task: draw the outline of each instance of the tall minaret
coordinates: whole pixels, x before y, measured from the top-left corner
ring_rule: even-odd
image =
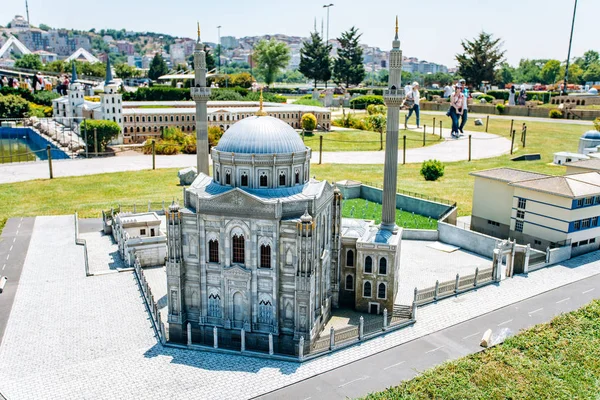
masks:
[[[200,37],[200,27],[198,22],[197,41],[194,52],[194,62],[195,78],[194,85],[191,89],[191,96],[196,104],[196,123],[197,157],[197,172],[209,175],[208,148],[208,132],[207,109],[207,102],[210,97],[210,88],[206,86],[206,57]]]
[[[398,36],[398,18],[396,15],[396,21],[395,36],[392,49],[389,56],[389,72],[388,87],[383,94],[385,103],[388,109],[387,114],[386,142],[384,175],[384,182],[382,212],[382,221],[381,228],[386,230],[393,231],[397,229],[395,222],[398,156],[398,143],[399,117],[400,107],[403,100],[404,94],[401,88],[402,53]]]

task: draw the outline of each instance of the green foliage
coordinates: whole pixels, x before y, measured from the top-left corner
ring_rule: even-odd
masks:
[[[317,126],[317,120],[315,116],[311,113],[307,113],[302,116],[301,121],[301,125],[304,130],[308,132],[312,132]]]
[[[356,88],[352,88],[354,89],[349,89],[347,90],[351,95],[356,94],[365,95],[369,93],[372,89],[372,93],[375,95],[381,96],[383,93],[383,89],[379,89],[375,88],[376,89]]]
[[[36,104],[30,102],[29,105],[30,105],[30,109],[28,113],[25,115],[28,117],[34,117],[43,118],[52,117],[53,111],[52,107],[41,105]]]
[[[11,94],[6,95],[0,95],[0,118],[21,118],[25,117],[30,110],[30,105],[28,101],[21,97],[17,95]]]
[[[233,90],[225,89],[212,89],[211,91],[210,100],[215,101],[243,101],[244,99],[242,95],[237,92]]]
[[[434,160],[430,160],[424,161],[422,165],[420,170],[420,174],[428,181],[435,181],[444,175],[444,165],[438,160],[432,159]]]
[[[15,67],[33,70],[38,70],[42,69],[43,65],[40,58],[39,54],[24,54],[20,59],[15,62]]]
[[[496,73],[496,81],[504,87],[506,85],[513,82],[516,72],[515,68],[511,67],[508,63],[504,62]]]
[[[561,110],[557,109],[551,109],[549,112],[549,117],[551,118],[558,119],[563,118],[563,114]]]
[[[515,80],[519,82],[524,82],[535,83],[542,81],[541,74],[542,68],[545,64],[547,60],[531,59],[521,59],[515,73]]]
[[[221,88],[232,87],[238,87],[247,89],[251,87],[254,80],[251,75],[247,72],[243,72],[241,73],[216,75],[208,78],[208,81],[217,85]],[[248,92],[246,91],[245,93],[241,94],[244,95]]]
[[[600,81],[600,62],[595,63],[591,64],[590,65],[583,74],[582,78],[584,82],[596,82]]]
[[[355,109],[365,109],[368,105],[372,104],[377,105],[384,105],[383,96],[371,95],[364,95],[366,96],[361,96],[351,99],[350,102],[351,107]]]
[[[128,64],[123,63],[121,64],[116,64],[114,68],[115,68],[115,72],[118,78],[125,79],[141,76],[141,71],[140,71],[136,68],[128,65]]]
[[[368,116],[365,121],[367,125],[368,129],[377,132],[382,133],[384,132],[386,128],[386,124],[387,120],[385,115],[380,113],[376,113],[378,114],[373,114]]]
[[[173,127],[167,127],[161,134],[161,138],[155,142],[155,148],[156,154],[163,155],[170,155],[182,153],[189,154],[196,154],[196,140],[195,135],[183,133],[179,128]],[[152,140],[147,140],[142,149],[145,154],[152,154]]]
[[[593,123],[594,123],[594,127],[596,131],[600,131],[600,117],[599,117],[595,118],[595,119]]]
[[[583,83],[582,78],[584,71],[581,66],[575,63],[571,64],[570,63],[569,70],[568,83],[572,83],[579,84]],[[564,78],[566,66],[562,66],[559,75],[559,77]]]
[[[501,38],[494,39],[493,35],[482,31],[473,41],[466,40],[461,42],[464,52],[456,55],[456,59],[459,65],[458,70],[458,75],[462,76],[469,84],[478,85],[483,81],[493,82],[495,78],[495,69],[504,59],[505,51],[501,51]]]
[[[300,50],[300,61],[299,70],[306,78],[314,81],[314,87],[316,87],[318,81],[328,81],[331,77],[331,60],[329,56],[332,46],[325,43],[317,32],[312,32],[310,39],[304,42],[302,47]]]
[[[117,138],[121,131],[120,127],[116,122],[104,120],[86,120],[86,128],[88,133],[87,140],[88,148],[90,152],[104,152],[108,143]],[[94,131],[95,129],[97,133],[98,150],[95,149]]]
[[[600,64],[600,53],[597,51],[593,50],[589,50],[584,53],[583,57],[579,58],[576,60],[576,64],[580,65],[583,70],[586,71],[594,64]]]
[[[321,102],[317,100],[313,100],[312,97],[309,99],[302,98],[300,99],[295,101],[293,104],[302,105],[312,106],[316,106],[320,107],[322,106]]]
[[[151,62],[148,73],[148,78],[152,80],[156,80],[160,77],[168,73],[168,68],[166,63],[162,57],[160,53],[156,53],[154,57]]]
[[[39,29],[44,31],[48,31],[52,29],[51,27],[43,23],[42,22],[39,26]]]
[[[556,60],[548,60],[544,65],[541,70],[541,83],[548,84],[552,84],[558,79],[561,66],[560,61]]]
[[[497,104],[496,107],[497,112],[498,110],[498,114],[503,114],[505,110],[505,105],[503,104]]]
[[[559,92],[542,92],[530,91],[526,92],[527,96],[527,100],[533,100],[535,96],[540,101],[544,103],[548,103],[551,97],[559,96]],[[509,96],[509,90],[490,90],[486,94],[500,100],[508,100]]]
[[[367,111],[368,115],[382,114],[385,115],[387,111],[387,108],[383,105],[379,105],[371,104],[367,106]]]
[[[354,114],[349,113],[341,117],[333,119],[332,124],[334,126],[349,128],[353,127],[357,119],[354,115]]]
[[[362,82],[365,76],[365,71],[363,61],[363,51],[360,45],[359,41],[362,35],[358,33],[358,29],[351,27],[349,31],[342,32],[341,37],[337,39],[341,46],[337,50],[337,57],[334,61],[333,66],[333,75],[334,81],[338,84],[344,83],[346,88],[352,85],[356,85]]]
[[[213,147],[217,145],[224,132],[217,126],[209,126],[208,129],[208,137],[209,145]]]
[[[485,94],[483,94],[479,96],[478,97],[479,100],[485,99],[485,101],[489,103],[494,102],[492,101],[496,99],[493,96]]]
[[[381,224],[382,208],[381,204],[372,202],[362,198],[355,198],[353,199],[344,199],[342,206],[342,217],[347,218],[357,218],[372,220],[377,224]],[[398,209],[396,209],[396,224],[401,227],[409,229],[437,229],[438,221],[422,215],[416,214]]]
[[[263,99],[265,102],[286,103],[287,99],[283,96],[267,92],[263,92]],[[260,93],[258,92],[250,92],[244,99],[244,100],[249,101],[259,101]]]
[[[30,100],[34,103],[45,106],[52,106],[52,100],[57,98],[61,96],[58,93],[49,91],[40,91],[32,94],[32,99]]]
[[[271,39],[270,41],[262,40],[257,43],[254,48],[253,59],[256,64],[256,69],[264,78],[267,85],[271,85],[275,80],[280,70],[285,68],[288,64],[291,58],[289,48],[285,43],[276,41],[275,39]]]
[[[171,88],[173,87],[155,85],[151,87],[143,87],[139,88],[134,92],[127,92],[123,94],[123,101],[183,101],[191,99],[190,91],[189,89]]]
[[[438,72],[434,74],[426,74],[424,77],[424,82],[426,86],[430,86],[434,83],[437,83],[442,86],[452,83],[453,79],[454,79],[452,75],[446,73]]]

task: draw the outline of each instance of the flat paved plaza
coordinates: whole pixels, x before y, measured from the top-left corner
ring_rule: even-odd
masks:
[[[595,252],[558,265],[504,281],[498,285],[490,285],[475,291],[419,308],[417,323],[412,326],[360,344],[304,364],[164,347],[157,343],[133,273],[129,271],[89,277],[85,277],[82,246],[75,246],[73,216],[37,217],[8,324],[0,349],[0,392],[9,399],[76,398],[99,399],[112,398],[135,399],[163,398],[178,399],[241,399],[254,397],[350,363],[559,286],[600,273],[600,254]]]

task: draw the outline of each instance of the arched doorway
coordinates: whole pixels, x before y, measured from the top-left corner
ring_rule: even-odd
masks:
[[[233,297],[233,319],[235,327],[240,327],[243,323],[243,322],[247,320],[246,310],[244,306],[244,301],[243,296],[240,292],[236,292]]]

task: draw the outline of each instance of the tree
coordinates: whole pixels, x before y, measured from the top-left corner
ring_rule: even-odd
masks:
[[[45,24],[41,23],[39,26],[39,29],[44,31],[48,31],[52,29],[51,27]]]
[[[57,60],[46,64],[44,70],[48,71],[53,72],[63,73],[68,71],[68,69],[65,62],[63,61]]]
[[[569,69],[568,84],[578,84],[582,83],[582,77],[584,72],[580,66],[576,63],[571,63]],[[559,77],[561,78],[561,82],[565,82],[563,81],[565,74],[565,66],[561,66],[561,71],[560,69]]]
[[[168,68],[166,63],[162,57],[160,53],[156,53],[154,57],[151,62],[148,73],[148,77],[152,80],[157,80],[161,76],[168,74]]]
[[[123,63],[124,64],[116,64],[115,67],[115,72],[118,78],[125,79],[139,76],[141,72],[136,69],[136,68]]]
[[[363,61],[363,51],[359,44],[359,41],[362,35],[358,33],[358,29],[351,27],[350,30],[342,33],[340,38],[337,39],[341,46],[337,51],[337,58],[334,60],[333,73],[334,80],[337,84],[344,83],[347,89],[351,84],[356,85],[361,83],[365,76],[365,71]]]
[[[43,65],[40,58],[38,54],[24,54],[20,59],[15,62],[15,67],[33,70],[38,70],[42,69]]]
[[[12,94],[6,95],[0,95],[0,118],[23,118],[25,114],[29,112],[30,108],[29,102],[20,96]]]
[[[459,65],[458,70],[458,74],[464,78],[469,84],[478,85],[483,81],[493,82],[495,77],[494,72],[496,68],[504,59],[505,52],[501,48],[500,38],[494,39],[493,35],[482,31],[473,41],[465,40],[460,42],[464,50],[463,54],[457,54],[456,59]]]
[[[312,132],[317,126],[317,120],[315,116],[311,113],[307,113],[302,116],[301,121],[302,128],[307,132]]]
[[[584,53],[583,57],[577,59],[576,62],[584,71],[588,71],[587,70],[591,65],[595,64],[600,63],[600,55],[597,51],[591,50],[589,50]]]
[[[254,48],[253,59],[256,64],[256,69],[264,78],[267,85],[273,84],[280,70],[287,66],[291,58],[289,48],[285,43],[277,41],[273,39],[267,41],[263,39],[256,44]]]
[[[106,145],[118,137],[121,131],[120,127],[116,122],[105,120],[87,120],[86,122],[88,151],[101,152],[105,151]],[[96,136],[98,147],[97,151],[94,147],[95,146],[94,129],[96,130]]]
[[[496,72],[496,81],[503,87],[508,84],[513,82],[515,78],[516,72],[515,68],[511,67],[508,63],[504,62],[501,66]]]
[[[548,60],[544,65],[541,70],[541,82],[545,84],[552,84],[556,81],[559,76],[560,68],[561,70],[561,65],[560,61],[556,60]]]
[[[326,45],[320,36],[317,32],[312,32],[311,35],[310,40],[304,42],[302,47],[300,50],[300,61],[299,70],[305,77],[314,81],[314,86],[316,89],[317,81],[328,81],[331,77],[331,61],[329,55],[331,49],[331,45]]]
[[[522,59],[521,59],[518,66],[516,70],[515,79],[516,80],[522,83],[527,82],[532,83],[541,82],[542,78],[541,74],[542,68],[548,60]]]
[[[596,82],[600,81],[600,62],[596,63],[590,64],[586,71],[583,73],[582,78],[584,82]]]

